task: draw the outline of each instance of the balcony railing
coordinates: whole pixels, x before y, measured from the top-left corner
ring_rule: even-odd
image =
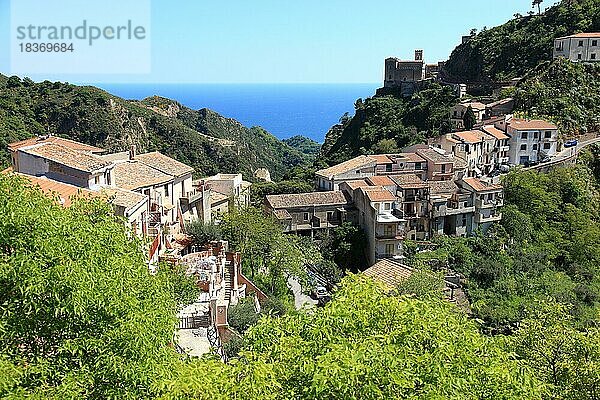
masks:
[[[493,200],[482,200],[480,199],[476,200],[476,207],[479,208],[486,208],[499,207],[503,205],[503,199],[501,198],[497,198]]]
[[[475,218],[475,222],[478,223],[496,222],[501,220],[502,218],[502,213],[498,213],[493,215],[487,216],[485,216],[481,214],[476,214]]]
[[[195,190],[188,192],[182,194],[181,199],[191,204],[192,203],[196,202],[202,198],[203,196],[203,191]]]

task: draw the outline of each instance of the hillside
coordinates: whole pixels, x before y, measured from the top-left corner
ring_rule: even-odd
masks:
[[[392,95],[380,96],[375,96],[364,101],[358,100],[355,105],[356,115],[331,128],[327,134],[318,160],[330,165],[361,154],[386,153],[397,152],[400,148],[413,144],[422,142],[429,136],[433,136],[448,132],[450,128],[449,113],[450,109],[458,100],[450,87],[433,83],[410,98],[396,97]]]
[[[156,97],[149,98],[142,101],[127,101],[94,87],[82,87],[60,82],[49,82],[35,83],[31,80],[0,76],[0,165],[8,163],[6,144],[38,134],[51,133],[105,148],[110,151],[122,151],[135,144],[140,152],[151,151],[160,151],[194,167],[199,175],[208,175],[220,172],[228,173],[239,172],[250,178],[257,168],[268,168],[275,179],[280,179],[288,168],[303,164],[308,160],[305,155],[282,142],[261,128],[246,128],[235,120],[226,118],[208,109],[192,110],[172,100]]]
[[[301,135],[297,135],[283,140],[283,142],[307,156],[308,158],[313,159],[317,156],[321,148],[321,145],[315,141],[311,139]]]
[[[563,134],[574,134],[600,130],[600,64],[573,63],[567,60],[555,60],[551,62],[543,62],[536,68],[529,72],[515,90],[516,110],[531,117],[539,117],[552,120],[559,124]]]
[[[515,18],[500,26],[484,30],[456,48],[452,53],[444,68],[444,80],[459,83],[503,81],[522,76],[542,62],[552,60],[553,42],[555,38],[579,32],[600,31],[600,2],[596,0],[564,0],[540,15],[522,16],[517,15]]]

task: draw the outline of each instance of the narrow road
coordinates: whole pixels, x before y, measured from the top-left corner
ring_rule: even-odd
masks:
[[[293,277],[288,277],[288,284],[294,295],[295,307],[296,309],[300,309],[304,307],[309,308],[314,307],[318,302],[310,297],[302,292],[302,288],[300,284],[297,279]]]
[[[544,167],[549,165],[560,164],[561,162],[569,159],[580,152],[583,149],[588,146],[596,143],[600,143],[600,136],[594,138],[583,141],[578,142],[577,146],[570,147],[564,149],[551,159],[552,160],[545,163],[541,163],[535,166],[524,168],[526,170],[540,169]]]

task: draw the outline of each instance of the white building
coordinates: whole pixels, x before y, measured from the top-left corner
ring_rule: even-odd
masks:
[[[596,32],[597,33],[581,33],[555,39],[554,46],[553,57],[556,58],[563,57],[575,62],[593,62],[600,61],[600,33]]]
[[[531,161],[540,161],[546,158],[556,155],[558,148],[558,127],[552,123],[542,120],[531,120],[516,118],[509,118],[504,122],[500,122],[495,125],[499,129],[505,130],[510,139],[508,140],[509,148],[508,155],[510,164],[524,164]]]

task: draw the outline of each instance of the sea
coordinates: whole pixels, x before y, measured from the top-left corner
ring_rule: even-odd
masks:
[[[260,126],[281,140],[297,135],[302,135],[322,143],[329,128],[337,122],[344,113],[354,114],[354,104],[357,99],[372,96],[381,84],[369,84],[99,84],[95,85],[114,95],[128,99],[140,100],[150,96],[156,95],[175,100],[192,109],[208,108],[226,117],[236,119],[247,127]]]

